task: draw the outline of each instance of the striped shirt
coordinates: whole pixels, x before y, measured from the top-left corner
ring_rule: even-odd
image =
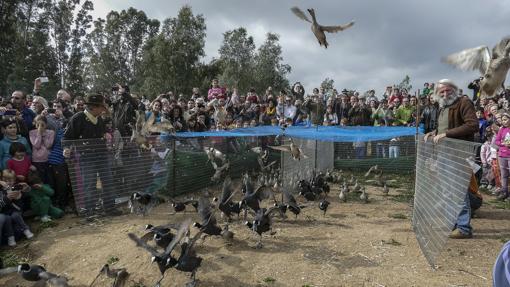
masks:
[[[65,161],[63,154],[62,141],[64,133],[64,129],[59,129],[56,133],[53,146],[48,156],[48,163],[51,164],[57,165],[59,164],[63,164]]]

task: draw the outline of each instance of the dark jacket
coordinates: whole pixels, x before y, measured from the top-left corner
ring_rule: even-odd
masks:
[[[468,99],[464,97],[460,97],[449,107],[448,120],[448,129],[446,132],[446,137],[469,141],[474,141],[474,134],[479,131],[479,124],[478,120],[476,116],[475,108],[472,102]]]
[[[341,101],[337,101],[335,104],[335,113],[337,114],[338,120],[340,123],[343,118],[348,118],[348,114],[351,107],[349,103],[347,101],[344,106]]]
[[[136,122],[136,102],[128,95],[122,95],[120,99],[113,104],[113,110],[112,119],[113,127],[118,130],[123,137],[130,136],[132,132],[131,127],[127,124],[130,123],[133,127]]]
[[[348,116],[350,120],[350,125],[355,126],[366,126],[370,125],[371,117],[371,113],[370,109],[364,106],[363,106],[357,105],[359,106],[352,107],[349,111]]]
[[[66,128],[64,135],[64,140],[90,139],[97,139],[104,138],[104,136],[106,129],[103,119],[100,117],[98,117],[98,121],[95,126],[87,117],[84,112],[78,112],[71,118]]]
[[[424,133],[428,133],[437,129],[439,110],[439,109],[437,105],[428,105],[423,108],[423,109],[421,117],[421,121],[424,125]]]

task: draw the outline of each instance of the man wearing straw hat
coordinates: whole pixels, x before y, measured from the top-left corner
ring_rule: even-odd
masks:
[[[436,87],[434,96],[440,107],[439,116],[437,122],[437,129],[426,134],[424,138],[425,142],[429,137],[433,137],[433,142],[437,144],[441,139],[445,137],[469,141],[474,141],[474,134],[478,132],[478,121],[473,103],[468,99],[458,94],[458,86],[449,79],[444,79],[439,81]],[[471,212],[481,206],[482,200],[481,194],[478,192],[478,188],[474,174],[472,174],[463,208],[458,217],[455,228],[450,235],[450,238],[459,239],[472,238],[472,228],[470,224]]]

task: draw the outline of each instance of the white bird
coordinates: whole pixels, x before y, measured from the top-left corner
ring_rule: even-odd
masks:
[[[339,198],[341,202],[346,202],[347,200],[345,189],[346,188],[342,188],[340,191]]]
[[[212,147],[205,147],[203,148],[206,153],[208,157],[208,161],[214,161],[216,158],[221,160],[224,163],[226,160],[226,155],[224,154],[220,151]]]
[[[364,187],[362,188],[362,192],[360,196],[360,200],[364,203],[368,203],[368,193],[367,195],[366,191]]]
[[[508,71],[510,68],[510,37],[504,37],[492,50],[492,56],[488,47],[484,45],[473,48],[467,49],[461,51],[442,58],[442,61],[462,70],[478,70],[483,77],[483,78],[480,82],[480,90],[482,98],[495,96],[500,89],[504,88],[504,84]]]
[[[384,195],[388,195],[389,191],[389,189],[387,185],[386,186],[386,182],[383,187],[383,193]]]

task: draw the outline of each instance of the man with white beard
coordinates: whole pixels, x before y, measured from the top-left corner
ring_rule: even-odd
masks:
[[[425,142],[429,137],[433,137],[433,142],[436,144],[444,137],[452,138],[469,141],[474,141],[474,134],[478,132],[478,121],[473,103],[468,99],[458,94],[458,88],[451,80],[443,79],[438,82],[435,89],[434,98],[439,104],[440,108],[439,116],[437,122],[437,129],[426,134],[424,138]],[[466,196],[463,208],[458,217],[455,228],[450,235],[450,238],[459,239],[472,238],[472,228],[470,224],[471,212],[481,206],[482,202],[482,198],[479,192],[474,175],[472,175]]]

